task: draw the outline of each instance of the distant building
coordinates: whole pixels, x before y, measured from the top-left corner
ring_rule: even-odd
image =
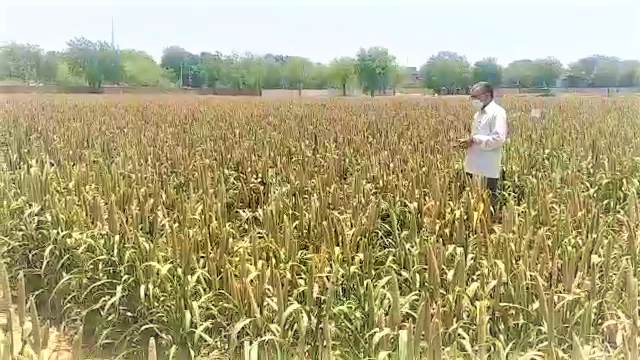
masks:
[[[423,77],[419,70],[415,67],[405,67],[404,70],[405,77],[404,81],[405,85],[409,87],[416,86],[421,86],[421,85],[423,81]]]

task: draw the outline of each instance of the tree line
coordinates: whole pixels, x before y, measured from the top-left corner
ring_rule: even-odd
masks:
[[[565,66],[556,58],[552,57],[516,60],[504,67],[498,64],[496,58],[486,58],[471,65],[464,56],[451,52],[443,51],[431,57],[421,68],[426,88],[437,88],[466,87],[478,81],[487,81],[496,86],[531,88],[566,87],[625,87],[640,86],[640,62],[636,60],[623,60],[616,57],[600,55],[592,55],[578,60]]]
[[[339,88],[345,96],[349,88],[359,88],[371,95],[393,91],[399,87],[425,87],[438,92],[457,92],[478,81],[488,81],[495,86],[518,87],[617,87],[640,86],[640,61],[624,60],[612,56],[595,55],[583,58],[565,66],[555,57],[515,60],[503,68],[495,58],[486,58],[471,64],[465,56],[445,50],[430,57],[420,69],[400,66],[393,55],[383,47],[362,48],[352,57],[339,57],[327,64],[315,62],[303,57],[284,55],[228,54],[206,52],[192,53],[178,46],[171,46],[164,49],[160,64],[147,53],[131,49],[118,49],[107,42],[76,38],[67,42],[64,51],[45,51],[37,45],[12,43],[0,47],[0,80],[11,80],[29,84],[53,84],[69,86],[80,85],[99,88],[106,84],[134,86],[253,89],[309,89]]]

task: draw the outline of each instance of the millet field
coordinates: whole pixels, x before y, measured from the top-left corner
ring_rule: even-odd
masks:
[[[640,163],[640,97],[505,98],[498,101],[507,109],[510,138],[504,149],[500,223],[494,223],[488,208],[488,195],[464,177],[464,152],[451,144],[469,134],[473,111],[467,99],[321,99],[283,100],[174,96],[17,96],[0,98],[0,359],[50,359],[53,334],[65,341],[70,359],[240,359],[245,360],[323,359],[639,359],[638,259]],[[531,117],[531,109],[542,109],[542,117]]]

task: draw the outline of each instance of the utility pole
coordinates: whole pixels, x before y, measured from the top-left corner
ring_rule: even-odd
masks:
[[[120,70],[118,52],[116,48],[115,42],[114,27],[114,22],[113,17],[112,15],[111,28],[111,43],[112,49],[114,53],[114,60],[116,72],[116,84],[119,84],[120,78]]]
[[[112,16],[111,27],[111,44],[113,49],[115,50],[114,30],[114,21]]]

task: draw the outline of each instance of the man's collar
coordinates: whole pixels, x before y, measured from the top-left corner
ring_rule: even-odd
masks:
[[[481,108],[481,111],[483,111],[495,101],[493,99]]]

